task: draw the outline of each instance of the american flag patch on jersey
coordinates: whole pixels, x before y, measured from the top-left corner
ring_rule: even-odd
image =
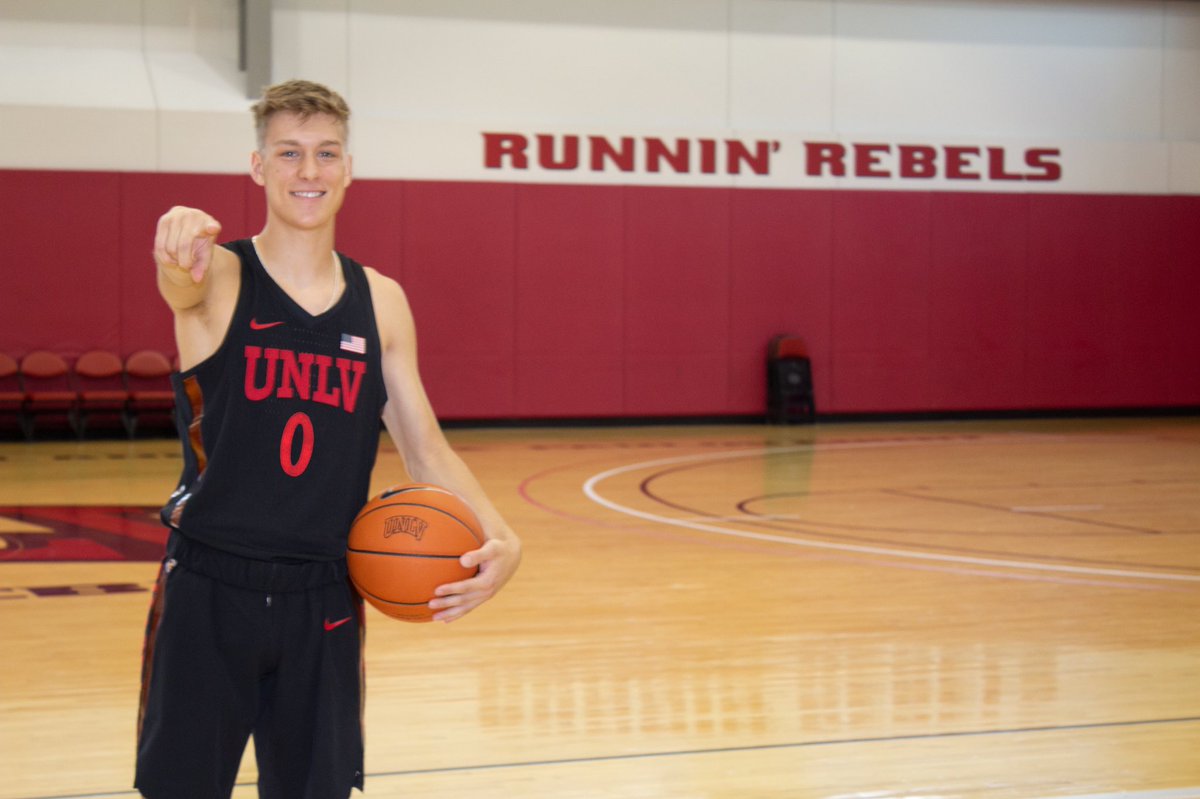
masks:
[[[365,354],[366,344],[365,338],[348,334],[341,334],[340,346],[341,350],[361,354]]]

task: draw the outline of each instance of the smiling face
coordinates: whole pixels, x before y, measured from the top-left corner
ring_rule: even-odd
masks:
[[[304,116],[291,112],[280,112],[272,115],[267,122],[262,148],[251,155],[251,177],[266,189],[269,221],[297,229],[310,230],[332,225],[351,180],[351,159],[346,150],[346,127],[333,116],[320,113]]]

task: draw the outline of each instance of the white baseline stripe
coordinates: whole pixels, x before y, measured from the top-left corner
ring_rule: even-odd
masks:
[[[1118,791],[1114,793],[1089,793],[1085,795],[1075,795],[1075,797],[1046,797],[1042,799],[1200,799],[1200,787],[1192,788],[1167,788],[1163,791]]]
[[[814,540],[735,529],[686,519],[678,519],[638,510],[603,497],[596,488],[600,483],[615,476],[646,469],[696,462],[740,459],[823,449],[861,448],[887,446],[911,446],[913,442],[866,442],[840,445],[812,445],[700,454],[634,463],[604,471],[587,479],[581,489],[593,502],[619,513],[652,522],[722,535],[804,547],[922,560],[1078,574],[1200,583],[1200,575],[1101,568],[1018,560],[988,558]],[[921,445],[928,446],[939,442],[921,441]],[[944,443],[963,444],[961,439]]]

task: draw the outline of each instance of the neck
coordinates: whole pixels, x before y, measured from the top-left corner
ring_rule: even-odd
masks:
[[[333,229],[331,225],[317,230],[283,230],[268,222],[260,234],[254,238],[255,244],[262,257],[269,262],[277,277],[283,277],[294,283],[302,285],[314,280],[328,280],[331,257],[334,247]]]
[[[322,314],[332,308],[341,292],[341,268],[337,257],[333,251],[331,236],[322,247],[320,239],[302,240],[290,237],[281,241],[277,238],[272,242],[266,231],[252,239],[259,260],[269,277],[299,305],[313,315]]]

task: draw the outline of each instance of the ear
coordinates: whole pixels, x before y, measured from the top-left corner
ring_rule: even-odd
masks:
[[[347,187],[352,183],[353,159],[351,155],[347,154],[346,157],[346,169],[343,187]]]
[[[250,175],[256,184],[263,186],[265,185],[265,180],[263,172],[264,168],[263,158],[260,152],[256,150],[252,152],[251,156],[250,171]]]

